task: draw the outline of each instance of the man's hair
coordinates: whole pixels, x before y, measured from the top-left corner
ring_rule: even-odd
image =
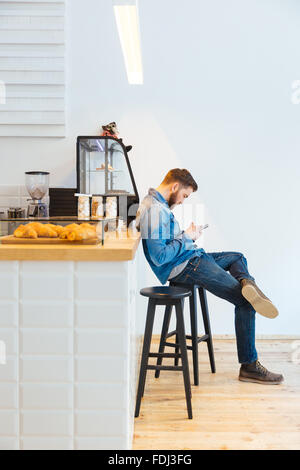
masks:
[[[184,169],[175,168],[175,169],[170,170],[165,177],[162,183],[162,184],[166,185],[175,182],[179,182],[182,186],[186,188],[188,187],[192,187],[194,192],[198,190],[198,186],[196,182],[188,170]]]

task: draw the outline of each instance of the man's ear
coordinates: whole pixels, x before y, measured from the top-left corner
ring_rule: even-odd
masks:
[[[180,183],[177,182],[173,183],[173,184],[171,188],[171,191],[174,192],[176,192],[179,188],[179,184]]]

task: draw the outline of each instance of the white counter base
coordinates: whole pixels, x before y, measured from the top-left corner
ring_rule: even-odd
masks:
[[[117,262],[29,261],[0,261],[0,339],[6,343],[7,365],[0,365],[0,449],[130,449],[132,445],[137,367],[137,345],[140,339],[136,332],[136,258],[131,261]]]

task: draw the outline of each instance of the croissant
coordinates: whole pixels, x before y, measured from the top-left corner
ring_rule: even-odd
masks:
[[[38,237],[55,238],[58,236],[56,230],[55,232],[53,228],[51,228],[50,224],[44,224],[37,222],[34,222],[27,224],[26,227],[30,228],[36,231]]]
[[[36,239],[38,238],[38,234],[37,233],[33,228],[29,227],[26,227],[25,225],[24,235],[23,233],[24,238],[29,238]]]
[[[38,237],[37,232],[31,227],[27,225],[27,226],[20,225],[14,232],[14,236],[18,238],[28,238],[37,239]]]
[[[18,238],[22,238],[24,231],[25,227],[24,225],[20,225],[14,232],[14,236]]]
[[[41,226],[37,229],[37,233],[39,237],[56,238],[57,238],[57,233],[50,227],[45,224],[46,225],[41,224]]]
[[[38,229],[43,225],[39,222],[32,222],[30,223],[29,223],[25,226],[28,227],[29,227],[35,230],[36,231],[40,230]]]
[[[80,228],[76,229],[70,230],[67,236],[68,240],[72,241],[87,240],[85,239],[95,238],[95,230],[94,230],[90,228]]]
[[[57,234],[58,236],[63,232],[64,228],[63,226],[51,224],[47,224],[47,226],[54,230]]]
[[[59,236],[62,239],[66,239],[68,238],[68,234],[71,230],[75,230],[79,228],[79,225],[74,223],[63,227],[63,229]]]

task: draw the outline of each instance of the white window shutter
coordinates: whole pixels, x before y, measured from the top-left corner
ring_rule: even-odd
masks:
[[[0,83],[1,87],[0,112],[0,136],[14,136],[65,137],[65,0],[0,0]],[[5,91],[5,100],[2,96]]]

